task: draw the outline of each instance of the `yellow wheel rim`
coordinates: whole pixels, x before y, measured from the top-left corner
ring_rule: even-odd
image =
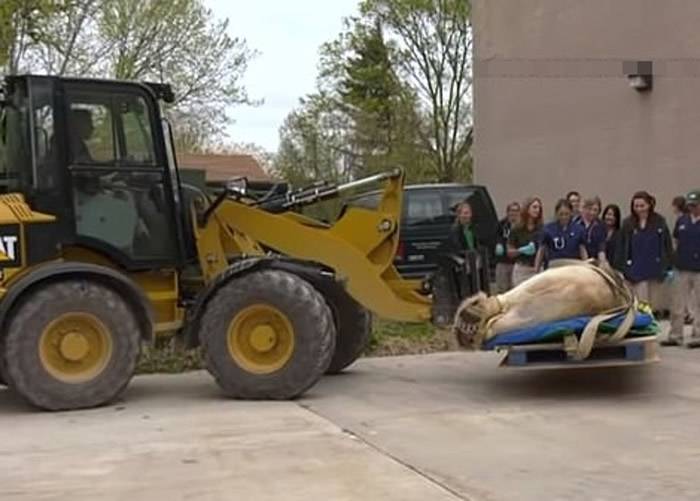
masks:
[[[79,383],[87,381],[96,377],[105,369],[111,357],[113,348],[110,332],[103,322],[92,314],[72,312],[61,315],[48,324],[42,333],[39,342],[39,351],[41,363],[46,371],[58,380],[69,383]]]
[[[257,304],[246,307],[235,316],[229,327],[227,337],[229,352],[237,364],[249,372],[257,374],[269,374],[282,368],[290,359],[294,350],[295,338],[294,330],[287,316],[270,305]]]

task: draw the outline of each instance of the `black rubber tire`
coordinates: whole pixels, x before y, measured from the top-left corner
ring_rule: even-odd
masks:
[[[301,395],[320,379],[329,365],[335,347],[336,333],[331,310],[319,292],[305,280],[289,272],[274,270],[264,270],[249,273],[232,280],[220,288],[208,302],[201,317],[200,338],[207,368],[227,396],[235,398],[256,400],[260,399],[281,400],[292,399]],[[228,331],[230,324],[238,312],[248,306],[262,303],[271,305],[288,317],[294,331],[294,348],[291,357],[283,367],[271,373],[265,374],[252,373],[239,365],[228,351]]]
[[[6,374],[6,369],[4,366],[4,359],[5,358],[0,355],[0,386],[9,386],[8,382],[7,381],[8,379]],[[0,340],[0,354],[4,353],[4,346],[2,342]]]
[[[95,407],[111,402],[123,391],[133,376],[140,353],[141,335],[136,316],[125,300],[112,289],[97,282],[81,279],[76,279],[50,283],[32,292],[12,311],[4,344],[4,362],[11,387],[32,404],[45,410],[68,410]],[[43,366],[40,360],[38,346],[43,329],[55,318],[68,312],[82,312],[94,315],[107,327],[112,343],[112,354],[105,368],[91,380],[78,383],[68,383],[55,378]]]
[[[5,361],[3,354],[5,353],[5,341],[3,336],[0,340],[0,385],[10,386]]]
[[[331,299],[335,315],[337,333],[335,350],[326,374],[338,374],[357,360],[362,354],[369,343],[372,331],[372,317],[370,313],[345,292]]]

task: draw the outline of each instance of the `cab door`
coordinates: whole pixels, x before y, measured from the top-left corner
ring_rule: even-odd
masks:
[[[76,81],[64,83],[65,106],[63,119],[67,125],[68,163],[69,181],[76,243],[107,255],[125,268],[132,270],[179,266],[182,261],[181,232],[174,194],[176,187],[167,165],[159,114],[154,98],[147,89],[137,84],[123,84]]]

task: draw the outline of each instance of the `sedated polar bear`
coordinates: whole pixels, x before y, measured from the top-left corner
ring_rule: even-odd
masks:
[[[586,315],[593,316],[630,308],[634,303],[634,296],[619,274],[606,265],[599,266],[586,262],[569,262],[538,274],[503,294],[492,296],[480,293],[465,299],[459,307],[455,316],[454,329],[462,346],[473,349],[479,349],[483,342],[502,333],[568,318]]]

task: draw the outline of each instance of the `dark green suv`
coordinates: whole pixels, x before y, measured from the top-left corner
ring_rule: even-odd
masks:
[[[492,199],[484,186],[456,184],[423,184],[406,186],[404,190],[403,211],[400,232],[400,242],[394,264],[404,278],[424,278],[434,272],[440,255],[447,253],[446,240],[455,217],[454,210],[459,203],[465,200],[471,204],[473,210],[475,231],[480,244],[487,248],[490,256],[496,244],[498,220]],[[380,194],[376,192],[369,192],[349,201],[350,205],[366,207],[376,207]]]

